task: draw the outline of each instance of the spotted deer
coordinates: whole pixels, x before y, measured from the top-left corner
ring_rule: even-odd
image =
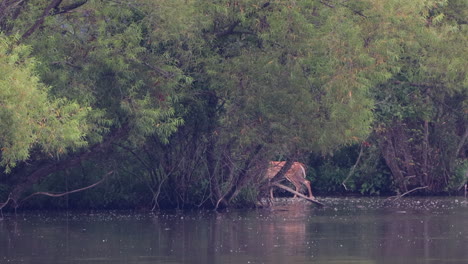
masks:
[[[290,182],[294,185],[296,192],[300,192],[301,184],[303,184],[307,187],[309,198],[314,199],[311,188],[311,184],[310,181],[306,180],[306,176],[305,165],[299,162],[293,162],[289,170],[284,173],[284,177]],[[270,161],[266,176],[270,180],[276,176],[277,174],[286,163],[285,161]],[[273,190],[271,187],[270,192],[271,197],[273,200]],[[295,193],[294,198],[298,197]]]

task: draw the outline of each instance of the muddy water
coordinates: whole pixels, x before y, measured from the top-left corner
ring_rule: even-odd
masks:
[[[443,198],[418,198],[402,199],[391,203],[384,199],[332,198],[320,199],[329,207],[320,209],[306,202],[279,201],[272,210],[232,210],[228,212],[218,213],[204,211],[184,212],[132,213],[128,212],[65,212],[61,213],[23,212],[13,215],[4,214],[0,224],[0,263],[32,263],[36,264],[65,263],[242,263],[434,263],[468,263],[468,201],[462,197]]]

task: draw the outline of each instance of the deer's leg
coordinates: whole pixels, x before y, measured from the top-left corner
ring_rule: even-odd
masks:
[[[301,188],[301,184],[299,183],[295,183],[297,182],[293,183],[293,184],[295,187],[296,192],[299,192],[300,194]],[[297,193],[296,195],[295,193],[293,198],[297,198]]]
[[[312,193],[311,186],[311,185],[310,181],[306,180],[304,180],[304,186],[305,184],[308,190],[309,196],[310,197],[308,198],[315,199]]]
[[[270,196],[273,201],[274,198],[273,191],[273,187],[270,187]]]

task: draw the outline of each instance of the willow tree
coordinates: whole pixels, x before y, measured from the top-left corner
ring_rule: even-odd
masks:
[[[0,151],[0,165],[2,169],[1,174],[12,175],[17,165],[29,160],[33,160],[40,156],[47,156],[56,158],[87,146],[85,136],[90,128],[85,120],[89,111],[88,107],[82,107],[75,102],[64,98],[50,97],[49,92],[50,88],[41,82],[36,72],[36,61],[30,57],[30,48],[17,43],[18,38],[0,35]],[[0,208],[7,204],[1,203]],[[12,194],[11,199],[16,200]]]
[[[282,156],[287,159],[297,159],[299,153],[332,151],[342,145],[360,141],[366,137],[372,122],[373,98],[378,100],[377,109],[378,119],[373,123],[382,153],[401,191],[407,191],[408,180],[414,178],[412,186],[436,190],[448,182],[457,156],[464,153],[466,138],[466,119],[463,108],[466,103],[466,48],[466,27],[460,1],[416,1],[405,3],[398,1],[234,1],[229,3],[205,5],[204,13],[214,17],[213,22],[204,30],[220,58],[207,68],[212,88],[219,101],[219,127],[215,129],[210,141],[214,146],[207,151],[213,191],[221,202],[232,200],[244,186],[261,179],[261,167],[265,160]],[[439,168],[444,168],[443,177],[437,177]],[[388,114],[387,119],[381,119],[383,111]],[[408,112],[398,111],[404,107]]]
[[[398,91],[391,85],[405,83],[405,87],[416,87],[422,77],[432,76],[426,81],[438,81],[455,93],[460,87],[462,61],[439,62],[434,59],[444,52],[442,39],[451,40],[453,50],[462,45],[463,35],[453,30],[463,30],[459,22],[437,24],[441,17],[437,8],[432,7],[439,1],[418,1],[404,4],[397,0],[385,1],[261,1],[255,0],[233,1],[171,0],[151,1],[140,0],[126,1],[12,1],[1,3],[0,27],[4,34],[20,36],[17,42],[31,46],[31,53],[38,62],[35,74],[47,88],[43,92],[50,98],[64,98],[89,110],[80,115],[86,121],[73,133],[80,136],[83,148],[75,152],[57,156],[31,155],[27,163],[21,163],[9,179],[22,179],[12,190],[16,200],[33,184],[55,172],[85,163],[97,170],[117,171],[126,183],[142,181],[150,187],[154,202],[165,200],[172,205],[189,203],[199,205],[230,204],[240,193],[257,195],[266,161],[277,158],[300,160],[305,152],[329,153],[343,145],[359,142],[367,137],[373,123],[374,97],[378,100],[379,114],[383,112],[386,100],[378,97]],[[383,123],[375,129],[384,143],[387,138],[384,133],[396,127],[381,116],[376,120]],[[451,69],[445,77],[442,70],[445,66]],[[435,55],[418,58],[419,53]],[[454,16],[462,16],[451,9]],[[442,90],[433,90],[435,96]]]
[[[398,69],[389,81],[376,87],[373,91],[377,100],[375,134],[382,155],[391,171],[398,192],[403,193],[413,190],[424,189],[431,193],[454,190],[466,181],[465,175],[466,167],[466,148],[467,128],[466,107],[468,87],[467,71],[468,65],[466,61],[467,54],[466,45],[467,40],[466,13],[467,7],[465,1],[414,1],[395,6],[388,3],[383,4],[389,18],[381,18],[389,21],[388,26],[397,29],[391,33],[384,31],[389,41],[393,41],[399,49],[395,54],[396,58],[394,65]]]
[[[18,134],[12,134],[28,140],[5,140],[9,145],[2,149],[2,165],[17,166],[13,175],[5,176],[11,184],[11,198],[17,202],[31,186],[55,172],[75,167],[90,158],[98,158],[112,147],[112,143],[122,140],[133,146],[141,146],[149,136],[165,142],[183,121],[174,115],[173,105],[178,101],[176,91],[190,84],[190,80],[183,76],[171,59],[153,51],[147,31],[155,21],[148,19],[149,9],[147,3],[140,1],[121,3],[94,1],[38,1],[34,2],[4,1],[1,5],[0,29],[7,35],[18,35],[17,44],[30,46],[31,54],[39,62],[32,77],[26,78],[22,87],[32,83],[30,90],[40,86],[38,76],[46,88],[40,90],[37,103],[19,102],[20,98],[32,100],[27,94],[18,92],[18,96],[5,99],[12,105],[12,124],[23,124]],[[47,142],[63,155],[26,155],[26,146],[41,140]],[[10,63],[6,68],[19,63],[28,72],[34,64],[29,65],[28,53],[20,59],[15,52],[6,58],[2,55],[2,59]],[[36,111],[48,106],[51,112],[42,113],[46,121],[36,120],[35,112],[27,107],[41,106]],[[59,132],[56,126],[44,131],[31,126],[39,126],[46,122],[64,124]],[[4,75],[7,81],[16,84],[16,71],[7,71]],[[65,147],[78,145],[84,147],[65,155]],[[42,133],[40,137],[31,137],[29,131]],[[46,98],[63,98],[49,103]],[[27,159],[28,163],[14,164],[14,162]],[[80,122],[76,121],[73,116],[81,117]],[[116,169],[97,166],[103,170]],[[68,99],[77,103],[66,103]],[[15,108],[24,105],[25,109]],[[11,154],[10,149],[18,152]],[[2,91],[9,85],[3,85]],[[55,119],[47,117],[57,115]],[[19,73],[25,76],[30,73]]]
[[[69,150],[84,147],[87,143],[84,137],[88,130],[85,118],[89,110],[85,107],[81,107],[77,103],[61,98],[49,98],[48,93],[50,88],[42,83],[36,73],[36,61],[30,57],[30,47],[16,44],[17,38],[0,35],[0,116],[1,120],[0,127],[0,139],[1,157],[0,164],[6,173],[10,172],[18,163],[29,159],[32,153],[36,149],[47,155],[58,156],[65,154]]]
[[[203,8],[203,13],[214,18],[204,31],[219,57],[206,67],[210,78],[210,86],[218,101],[218,126],[211,135],[207,155],[212,191],[218,202],[231,202],[245,186],[256,186],[262,179],[262,168],[267,161],[281,156],[286,159],[300,159],[302,154],[310,152],[329,153],[340,146],[363,140],[370,131],[373,103],[369,92],[370,88],[390,78],[392,69],[385,66],[386,60],[391,60],[379,46],[384,44],[367,36],[367,27],[370,23],[361,6],[329,1],[233,1],[225,3],[212,2]]]

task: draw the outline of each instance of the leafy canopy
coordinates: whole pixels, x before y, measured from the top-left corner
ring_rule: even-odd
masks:
[[[65,152],[69,149],[75,149],[86,145],[85,137],[87,130],[86,116],[90,108],[83,107],[72,101],[61,98],[49,98],[49,88],[41,82],[35,71],[37,63],[30,55],[30,47],[16,44],[18,38],[0,35],[0,141],[1,155],[0,165],[5,167],[7,172],[19,162],[28,159],[32,150],[38,148],[47,155],[58,155]]]

